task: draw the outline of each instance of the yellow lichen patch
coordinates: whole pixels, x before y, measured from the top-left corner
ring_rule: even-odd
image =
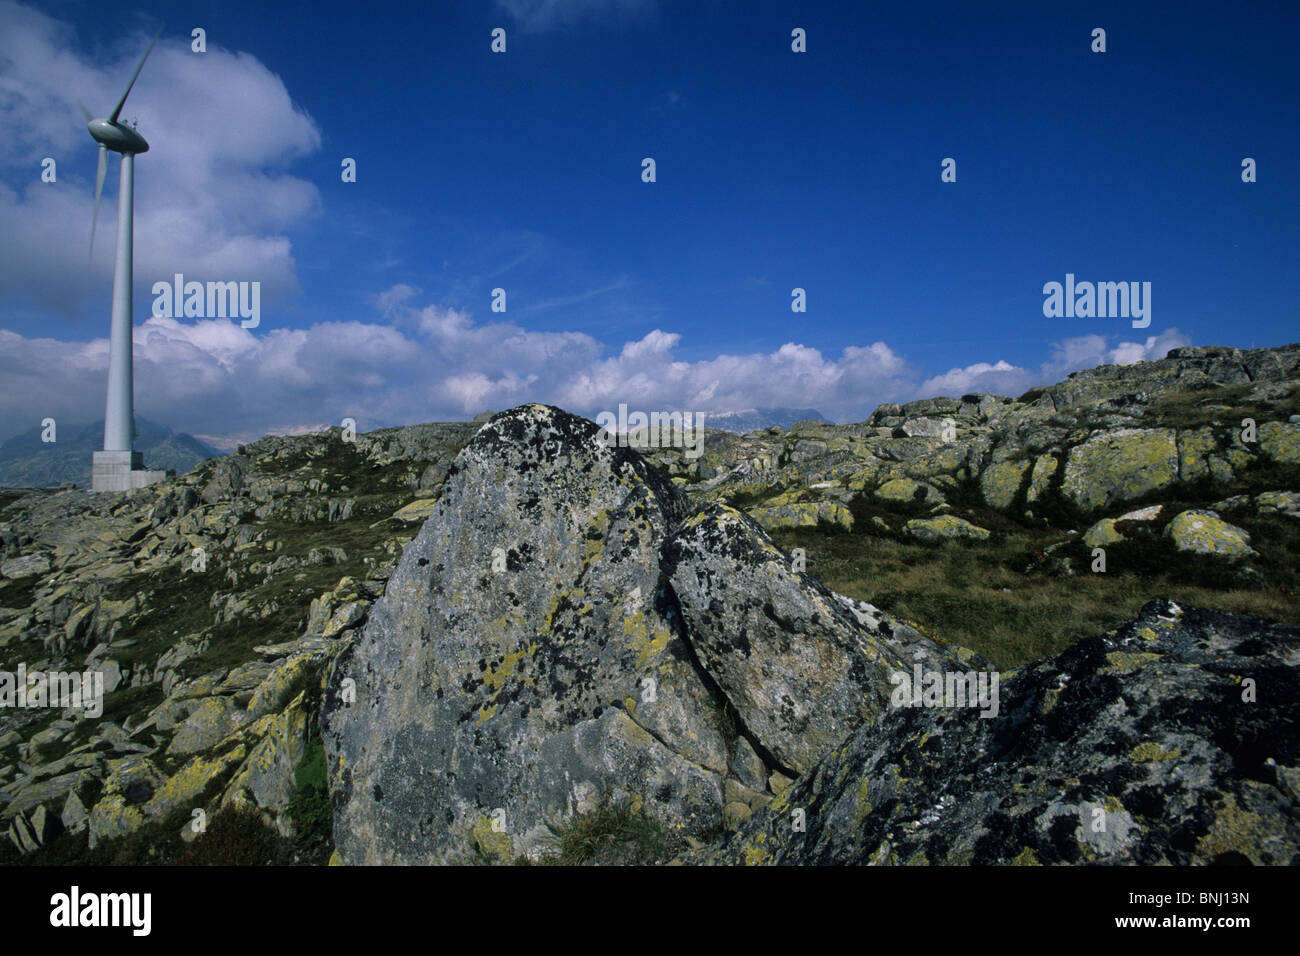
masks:
[[[542,624],[538,631],[539,635],[544,637],[550,635],[555,623],[554,618],[561,604],[567,599],[571,604],[576,604],[586,596],[584,588],[576,588],[572,589],[559,589],[553,594]],[[584,605],[584,609],[590,605]],[[580,609],[579,614],[584,612]]]
[[[1144,640],[1151,641],[1159,640],[1159,636],[1156,631],[1149,627],[1144,627],[1138,630],[1138,636]]]
[[[755,847],[745,851],[744,859],[747,866],[763,865],[770,859],[770,855],[767,850],[761,847]]]
[[[496,830],[492,822],[481,813],[470,832],[470,840],[483,856],[491,860],[509,862],[512,858],[512,844],[509,834]]]
[[[1117,798],[1113,796],[1107,795],[1104,800],[1105,808],[1108,813],[1118,813],[1123,811],[1124,807],[1121,801]]]
[[[1027,461],[1005,461],[990,464],[981,476],[981,486],[985,501],[992,507],[999,510],[1005,510],[1011,506],[1030,465]]]
[[[858,783],[856,787],[856,793],[857,805],[855,813],[858,824],[861,825],[871,813],[872,805],[869,799],[869,779],[864,777]]]
[[[247,753],[242,743],[231,750],[211,760],[197,757],[190,760],[158,789],[145,806],[145,813],[149,816],[162,816],[176,807],[203,793],[213,781],[244,760]]]
[[[672,638],[672,632],[662,623],[652,629],[645,611],[637,611],[624,618],[622,629],[624,635],[631,639],[631,648],[637,656],[637,667],[646,667],[653,660],[660,655]]]
[[[1148,652],[1138,653],[1131,653],[1117,651],[1106,654],[1108,666],[1100,669],[1099,674],[1116,674],[1129,673],[1137,670],[1154,660],[1159,659],[1162,655]]]
[[[1141,762],[1174,760],[1181,756],[1181,750],[1175,747],[1168,750],[1163,749],[1160,745],[1152,741],[1145,741],[1133,747],[1129,753],[1130,759]]]
[[[1042,864],[1038,858],[1035,851],[1030,847],[1026,847],[1012,860],[1010,865],[1017,866],[1041,866]]]
[[[1278,843],[1279,835],[1267,823],[1263,817],[1242,807],[1233,794],[1226,794],[1222,806],[1216,808],[1215,818],[1208,831],[1197,843],[1196,854],[1204,862],[1213,862],[1219,855],[1227,853],[1239,853],[1258,866],[1264,862],[1258,856],[1260,849],[1269,843]]]
[[[492,717],[496,711],[496,707],[494,703],[493,705],[484,707],[479,710],[478,717],[476,721],[476,726],[481,725]]]
[[[534,654],[539,646],[536,642],[522,650],[508,653],[504,655],[500,666],[494,669],[489,668],[484,675],[482,682],[494,691],[493,698],[499,693],[506,680],[514,671],[520,660],[526,656]]]

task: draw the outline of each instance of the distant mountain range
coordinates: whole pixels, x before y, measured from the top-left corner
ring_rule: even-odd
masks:
[[[85,489],[90,487],[92,453],[102,448],[103,425],[101,421],[82,425],[59,425],[54,443],[41,441],[42,428],[37,426],[0,444],[0,487],[51,487],[70,481]],[[205,458],[221,457],[224,453],[186,433],[178,433],[163,425],[138,417],[135,450],[143,452],[146,466],[153,469],[175,469],[179,474],[188,471]]]
[[[828,421],[817,410],[809,408],[800,409],[767,407],[746,409],[723,412],[706,412],[704,420],[705,427],[741,434],[773,426],[789,429],[795,422],[807,420]]]

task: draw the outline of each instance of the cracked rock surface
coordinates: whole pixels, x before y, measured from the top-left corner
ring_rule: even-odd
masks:
[[[791,565],[752,520],[729,508],[689,515],[688,500],[632,450],[606,447],[593,423],[548,406],[528,405],[497,415],[483,427],[450,467],[442,497],[401,560],[362,634],[334,666],[323,714],[338,850],[344,863],[455,862],[471,847],[488,858],[540,857],[564,822],[607,803],[631,805],[690,837],[715,838],[737,793],[759,806],[772,796],[756,790],[774,770],[803,771],[888,703],[887,669],[924,655],[948,660],[938,645],[901,627],[897,643],[886,617],[869,606],[841,600]],[[342,698],[344,680],[355,686],[355,700]]]

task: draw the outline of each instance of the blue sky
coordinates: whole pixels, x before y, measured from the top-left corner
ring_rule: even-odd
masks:
[[[466,0],[429,5],[119,4],[110,18],[97,3],[0,4],[0,119],[18,134],[0,149],[0,438],[29,428],[48,414],[80,422],[102,415],[118,167],[112,156],[92,266],[85,265],[96,152],[75,104],[107,113],[160,20],[168,24],[125,109],[153,147],[136,161],[136,414],[227,442],[357,418],[361,428],[458,417],[538,399],[591,415],[618,406],[721,411],[767,404],[817,408],[835,420],[861,420],[879,402],[979,390],[1013,394],[1095,363],[1161,357],[1173,344],[1266,346],[1295,341],[1300,254],[1296,57],[1300,5],[1204,3],[903,4],[632,0]],[[261,282],[261,323],[255,330],[220,318],[151,319],[152,283],[180,272],[188,279]],[[1126,318],[1044,318],[1042,286],[1069,273],[1081,280],[1151,282],[1151,326],[1136,330]],[[57,160],[58,182],[40,182],[42,158]],[[207,53],[190,51],[191,28],[206,29]],[[806,29],[808,53],[791,52],[792,28]],[[357,182],[340,181],[342,158],[356,158]],[[490,52],[493,28],[506,29],[507,53]],[[1256,159],[1258,182],[1242,183],[1242,158]],[[792,288],[806,289],[807,313],[791,312]],[[956,183],[940,182],[943,158],[956,159]],[[641,182],[642,158],[655,158],[657,182]],[[1093,28],[1106,29],[1106,53],[1091,52]],[[506,289],[507,312],[489,309],[495,287]]]

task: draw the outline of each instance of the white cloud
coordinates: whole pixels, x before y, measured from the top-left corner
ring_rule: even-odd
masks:
[[[396,286],[373,299],[388,320],[329,322],[303,329],[245,330],[234,320],[151,317],[135,329],[136,414],[212,439],[248,440],[270,431],[285,432],[312,423],[355,417],[363,430],[385,425],[466,418],[486,409],[498,410],[528,401],[550,402],[589,416],[624,403],[638,408],[719,411],[765,405],[811,406],[839,418],[862,418],[876,405],[914,387],[905,362],[884,343],[848,348],[834,360],[809,347],[789,342],[773,352],[681,361],[674,355],[682,336],[657,329],[612,349],[583,332],[530,332],[510,322],[477,322],[465,312],[436,306],[412,307],[413,289]],[[102,416],[108,349],[107,339],[61,343],[0,330],[0,376],[8,385],[0,395],[0,419],[15,433],[49,416],[68,422],[85,422]]]
[[[285,172],[292,161],[320,149],[321,133],[315,122],[292,101],[282,81],[254,57],[213,45],[199,58],[175,35],[159,39],[130,95],[122,116],[137,122],[151,149],[135,159],[135,276],[142,286],[180,271],[198,279],[260,280],[264,302],[298,290],[289,240],[278,233],[319,209],[320,197],[315,185]],[[116,58],[91,62],[80,52],[73,29],[36,10],[0,0],[0,122],[7,131],[0,151],[0,293],[18,293],[38,306],[72,314],[87,295],[107,295],[114,253],[120,156],[110,153],[91,269],[86,266],[97,150],[76,104],[80,98],[95,116],[107,113],[120,95],[150,37],[144,33],[125,36],[115,43]],[[57,183],[42,183],[33,172],[47,154],[57,161]]]
[[[1144,341],[1109,345],[1098,335],[1063,341],[1036,373],[1003,360],[953,369],[918,386],[914,368],[884,342],[846,348],[835,358],[793,341],[767,353],[725,354],[690,362],[676,357],[683,336],[658,329],[610,348],[586,333],[530,331],[508,321],[478,322],[466,312],[434,305],[416,308],[416,290],[396,285],[372,299],[383,318],[322,323],[303,329],[246,330],[230,319],[181,320],[153,316],[135,329],[136,413],[201,436],[216,444],[251,440],[269,432],[296,433],[353,416],[362,430],[397,424],[466,419],[483,410],[499,410],[529,401],[548,402],[590,417],[625,403],[632,409],[718,412],[762,406],[814,407],[835,421],[861,421],[881,402],[982,391],[1017,395],[1033,385],[1056,381],[1077,366],[1158,356],[1188,340],[1174,329]],[[108,350],[107,339],[63,343],[0,330],[0,419],[12,435],[49,416],[71,424],[102,417]]]
[[[1074,371],[1104,364],[1130,364],[1163,358],[1170,349],[1190,345],[1192,341],[1175,327],[1155,336],[1150,336],[1143,342],[1123,342],[1111,347],[1103,335],[1093,334],[1066,339],[1053,345],[1052,356],[1035,371],[1000,360],[995,363],[980,362],[961,368],[955,368],[924,381],[916,391],[916,397],[951,396],[982,392],[1016,396],[1035,386],[1055,383]]]

